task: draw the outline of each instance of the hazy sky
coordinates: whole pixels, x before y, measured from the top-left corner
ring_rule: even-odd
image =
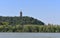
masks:
[[[47,23],[56,24],[60,24],[60,0],[0,0],[0,16],[19,16],[19,13],[21,9],[22,11],[24,16],[30,16],[38,19],[42,21],[47,24]]]

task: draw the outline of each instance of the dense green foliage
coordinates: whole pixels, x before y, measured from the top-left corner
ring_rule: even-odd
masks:
[[[59,32],[60,32],[60,26],[58,25],[50,25],[52,24],[44,25],[44,23],[42,21],[35,19],[31,17],[27,17],[27,16],[22,17],[22,19],[19,17],[4,17],[0,16],[0,32],[56,32],[54,33]],[[23,25],[23,26],[22,27],[22,25]]]
[[[9,25],[17,25],[22,23],[23,21],[23,24],[33,24],[40,25],[44,25],[44,23],[42,21],[35,19],[31,17],[26,16],[22,17],[22,21],[20,17],[15,17],[17,16],[13,17],[4,17],[0,16],[0,25],[4,25],[4,23],[7,23]]]
[[[55,32],[60,32],[60,26],[56,25],[58,26],[52,25],[24,25],[24,28],[21,27],[21,25],[12,26],[10,25],[0,25],[0,32],[52,32],[57,33]]]

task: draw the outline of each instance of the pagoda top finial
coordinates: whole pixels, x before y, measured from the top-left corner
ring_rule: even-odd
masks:
[[[22,10],[19,11],[22,12]]]

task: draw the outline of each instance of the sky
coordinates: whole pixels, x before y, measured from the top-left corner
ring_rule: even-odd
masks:
[[[0,0],[0,16],[19,16],[19,12],[22,11],[23,12],[23,16],[28,16],[33,17],[39,20],[40,20],[46,24],[49,24],[47,23],[52,24],[59,24],[60,26],[60,0]]]

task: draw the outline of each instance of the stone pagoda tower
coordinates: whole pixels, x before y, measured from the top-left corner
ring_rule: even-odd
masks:
[[[22,11],[20,11],[20,18],[22,18]]]

